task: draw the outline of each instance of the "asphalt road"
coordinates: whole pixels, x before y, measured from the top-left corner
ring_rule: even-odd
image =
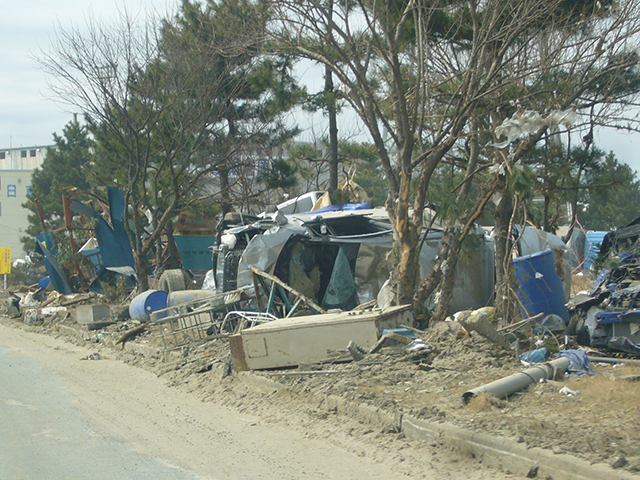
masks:
[[[158,479],[193,480],[200,477],[147,456],[136,453],[129,445],[106,438],[95,433],[79,416],[73,405],[72,398],[57,378],[44,370],[37,362],[17,355],[0,347],[0,480],[31,480],[62,479],[69,480]]]
[[[151,371],[128,364],[124,360],[135,362],[138,357],[119,357],[115,351],[92,343],[74,344],[57,335],[43,335],[0,316],[0,480],[98,480],[159,479],[254,480],[404,480],[408,478],[430,480],[495,480],[514,477],[488,469],[477,462],[422,443],[417,444],[387,433],[380,433],[347,416],[324,417],[314,401],[289,399],[289,392],[257,388],[237,379],[214,377],[222,374],[215,370],[199,375],[157,375]]]

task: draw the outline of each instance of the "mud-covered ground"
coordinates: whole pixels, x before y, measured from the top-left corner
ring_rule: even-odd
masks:
[[[253,388],[229,375],[228,342],[223,338],[207,340],[191,349],[185,357],[135,354],[114,344],[127,330],[119,323],[98,331],[83,331],[81,342],[103,355],[112,355],[165,377],[170,383],[197,394],[204,400],[215,400],[249,413],[275,416],[284,423],[300,412],[318,421],[330,419],[336,414],[326,397],[333,396],[379,408],[394,415],[409,414],[425,420],[447,422],[470,429],[513,439],[530,447],[537,446],[559,453],[567,453],[594,463],[602,462],[634,472],[640,471],[640,381],[640,366],[630,365],[593,364],[596,375],[566,376],[556,381],[535,384],[504,401],[482,395],[463,406],[462,393],[524,369],[515,354],[495,345],[475,332],[467,332],[443,323],[420,334],[429,347],[417,354],[408,354],[401,345],[386,347],[357,361],[308,366],[300,370],[253,372],[253,376],[275,382],[283,388]],[[41,325],[22,327],[55,335],[68,335],[68,330],[58,328],[58,324],[78,328],[70,308],[68,317],[56,313]],[[162,342],[153,329],[127,341],[162,352]],[[363,426],[357,434],[377,436],[394,433],[376,431]],[[564,385],[576,393],[570,396],[560,392]],[[136,326],[129,320],[129,329]]]

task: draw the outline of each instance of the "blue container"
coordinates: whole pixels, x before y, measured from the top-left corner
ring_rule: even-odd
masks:
[[[555,314],[561,317],[567,324],[569,320],[569,314],[567,309],[563,286],[560,278],[555,271],[553,251],[549,250],[517,258],[513,260],[519,285],[518,297],[520,301],[521,310],[525,318],[541,313],[546,315]]]
[[[129,306],[129,313],[131,318],[142,322],[146,322],[150,320],[150,316],[153,312],[167,308],[167,304],[168,292],[157,290],[147,290],[133,299]]]

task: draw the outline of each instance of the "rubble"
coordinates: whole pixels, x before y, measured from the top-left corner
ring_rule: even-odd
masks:
[[[636,219],[626,226],[608,233],[603,239],[599,255],[599,264],[603,267],[591,291],[575,297],[568,304],[571,315],[571,323],[568,333],[576,335],[581,345],[610,352],[619,352],[632,355],[640,355],[640,290],[640,225],[640,219]]]
[[[240,371],[255,378],[267,377],[297,398],[322,410],[333,396],[395,416],[409,415],[422,420],[445,422],[521,441],[529,447],[553,448],[594,461],[625,457],[632,466],[640,463],[640,442],[636,417],[623,427],[615,423],[625,411],[606,396],[616,380],[640,376],[640,367],[631,361],[621,368],[610,363],[599,364],[602,375],[576,380],[564,372],[583,373],[587,369],[573,358],[576,340],[588,349],[591,362],[614,360],[593,355],[614,352],[637,353],[640,343],[640,263],[635,249],[640,231],[636,223],[612,236],[600,251],[615,258],[592,291],[569,299],[570,319],[562,309],[571,282],[564,263],[570,252],[556,236],[517,226],[519,259],[535,260],[542,256],[561,261],[531,275],[551,289],[520,297],[524,304],[533,297],[537,301],[522,310],[526,320],[510,323],[487,306],[493,295],[493,242],[490,232],[477,228],[473,254],[462,263],[451,318],[422,331],[415,328],[410,307],[375,308],[382,287],[388,278],[392,235],[386,213],[373,209],[300,213],[300,207],[312,201],[312,196],[289,203],[290,215],[278,211],[255,218],[233,213],[219,226],[208,289],[192,290],[189,278],[181,269],[165,274],[163,288],[112,304],[103,293],[69,293],[50,255],[51,287],[15,293],[6,300],[7,313],[21,318],[22,326],[60,332],[78,332],[78,337],[102,347],[118,347],[119,354],[179,383],[199,382],[212,394],[228,398]],[[118,277],[129,281],[127,292],[136,280],[131,266],[98,264],[93,285],[114,285]],[[427,234],[419,261],[423,273],[429,269],[443,233],[436,228]],[[620,395],[626,405],[640,392],[633,381],[625,381]],[[241,401],[255,409],[265,399],[254,391]],[[536,308],[549,295],[556,296],[551,307]],[[603,412],[600,429],[588,411]],[[165,301],[150,306],[148,302],[158,291]],[[620,431],[606,436],[613,425]],[[521,358],[528,363],[523,371]]]

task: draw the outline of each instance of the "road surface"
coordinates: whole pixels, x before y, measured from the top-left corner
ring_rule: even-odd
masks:
[[[0,324],[0,478],[36,480],[51,479],[82,480],[121,479],[249,479],[290,480],[309,479],[341,479],[393,480],[410,478],[483,480],[515,477],[486,469],[470,461],[441,461],[445,453],[399,440],[388,441],[389,449],[383,449],[364,439],[351,437],[336,430],[329,435],[314,435],[324,423],[300,421],[301,428],[285,428],[266,419],[198,399],[197,395],[167,385],[163,378],[111,358],[107,351],[99,360],[88,360],[93,351],[50,336],[8,326],[5,318]]]

